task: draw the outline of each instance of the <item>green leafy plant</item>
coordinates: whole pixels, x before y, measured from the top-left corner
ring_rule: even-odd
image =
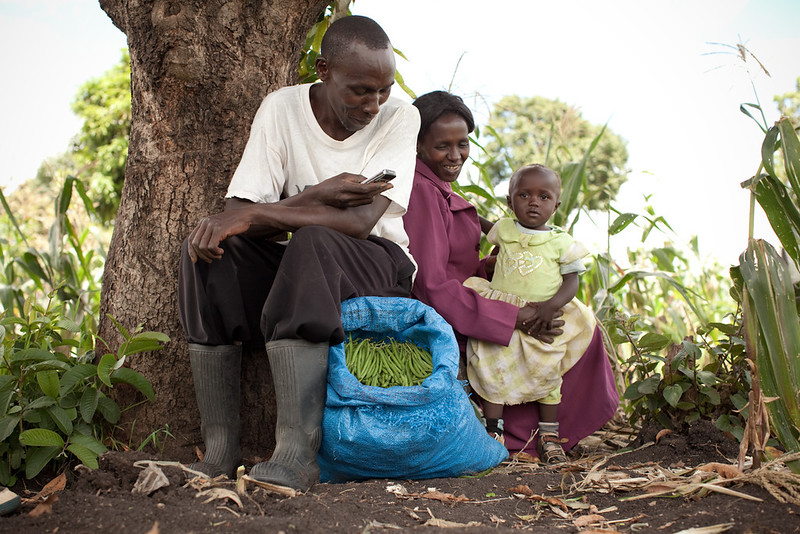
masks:
[[[614,319],[605,322],[610,336],[616,344],[629,344],[633,354],[625,363],[623,375],[626,385],[623,397],[629,404],[631,422],[635,423],[643,418],[656,419],[664,428],[681,429],[700,418],[718,421],[718,426],[741,439],[745,423],[735,413],[746,406],[749,380],[745,358],[744,342],[740,336],[739,318],[734,316],[731,324],[716,323],[698,332],[697,338],[688,337],[679,343],[673,343],[666,337],[656,333],[637,330],[641,324],[640,318],[618,314]],[[709,335],[714,331],[721,333],[721,339],[715,343]]]
[[[28,294],[46,295],[54,291],[58,300],[65,304],[67,314],[80,323],[85,320],[89,323],[83,331],[88,332],[93,331],[93,321],[99,307],[100,295],[100,278],[105,260],[104,238],[99,240],[96,235],[102,232],[92,225],[91,221],[96,218],[91,201],[87,196],[84,183],[69,175],[54,198],[53,218],[45,239],[25,230],[26,220],[20,220],[12,209],[9,201],[0,189],[0,202],[5,213],[4,220],[0,220],[0,228],[6,230],[4,235],[15,235],[17,239],[13,243],[0,239],[0,261],[3,267],[0,271],[0,307],[8,311],[21,311]],[[82,200],[79,206],[87,215],[89,224],[82,230],[67,215],[77,211],[73,201],[74,192]]]
[[[118,421],[122,408],[108,395],[117,384],[123,383],[135,387],[149,400],[153,400],[154,392],[146,378],[136,371],[124,366],[127,356],[160,349],[169,339],[164,334],[137,330],[131,333],[114,321],[124,341],[116,352],[107,352],[98,357],[94,350],[84,350],[76,339],[81,327],[63,314],[63,304],[55,299],[57,291],[52,291],[44,307],[31,297],[26,300],[21,314],[4,313],[0,318],[0,335],[2,339],[0,367],[0,485],[13,485],[21,472],[27,478],[33,478],[51,461],[59,462],[74,458],[91,468],[97,468],[97,457],[107,450],[101,439],[104,423],[113,424]]]
[[[798,309],[798,292],[791,278],[791,269],[800,266],[800,207],[798,201],[800,193],[800,139],[789,117],[783,117],[767,131],[762,146],[762,162],[756,176],[742,185],[752,191],[752,197],[763,209],[788,258],[784,259],[768,242],[752,238],[753,206],[751,202],[751,230],[747,250],[742,254],[738,268],[731,273],[741,280],[741,296],[745,311],[747,351],[758,372],[772,426],[778,439],[787,451],[800,452],[800,400],[797,395],[800,387],[800,361],[797,350],[800,345],[800,327]],[[783,158],[782,176],[776,162],[776,154]],[[789,466],[796,472],[800,472],[800,462],[792,462]],[[764,440],[758,435],[754,441],[757,446]],[[755,452],[757,456],[764,455],[757,447]]]

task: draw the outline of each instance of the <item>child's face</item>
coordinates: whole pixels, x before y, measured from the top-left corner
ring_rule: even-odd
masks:
[[[539,170],[531,170],[521,174],[513,184],[507,199],[509,206],[515,214],[518,222],[527,228],[537,230],[548,230],[546,224],[560,204],[560,183],[553,174]]]

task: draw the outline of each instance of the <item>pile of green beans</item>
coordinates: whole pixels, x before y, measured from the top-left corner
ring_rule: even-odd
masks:
[[[345,362],[348,369],[362,384],[387,388],[395,386],[417,386],[430,376],[433,370],[431,353],[411,342],[401,342],[391,339],[377,342],[370,339],[355,339],[351,337],[345,343]]]

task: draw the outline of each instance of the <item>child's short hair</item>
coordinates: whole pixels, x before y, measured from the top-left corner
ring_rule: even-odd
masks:
[[[528,164],[516,170],[512,175],[509,182],[509,188],[508,186],[509,193],[513,190],[520,177],[524,174],[531,171],[546,174],[550,174],[557,180],[559,191],[561,190],[562,184],[560,175],[554,170],[542,164]]]

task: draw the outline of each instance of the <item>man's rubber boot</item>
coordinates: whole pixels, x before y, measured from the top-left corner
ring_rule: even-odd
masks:
[[[241,347],[233,345],[211,346],[189,343],[189,353],[196,397],[201,419],[201,432],[206,449],[203,461],[190,464],[190,468],[204,473],[212,478],[223,474],[234,480],[236,470],[242,461],[240,442],[240,401]]]
[[[255,464],[249,475],[260,481],[305,491],[318,481],[320,472],[316,457],[321,444],[321,426],[326,396],[328,351],[330,346],[326,343],[312,343],[304,340],[288,339],[268,342],[266,346],[272,372],[277,403],[276,446],[270,461]]]

